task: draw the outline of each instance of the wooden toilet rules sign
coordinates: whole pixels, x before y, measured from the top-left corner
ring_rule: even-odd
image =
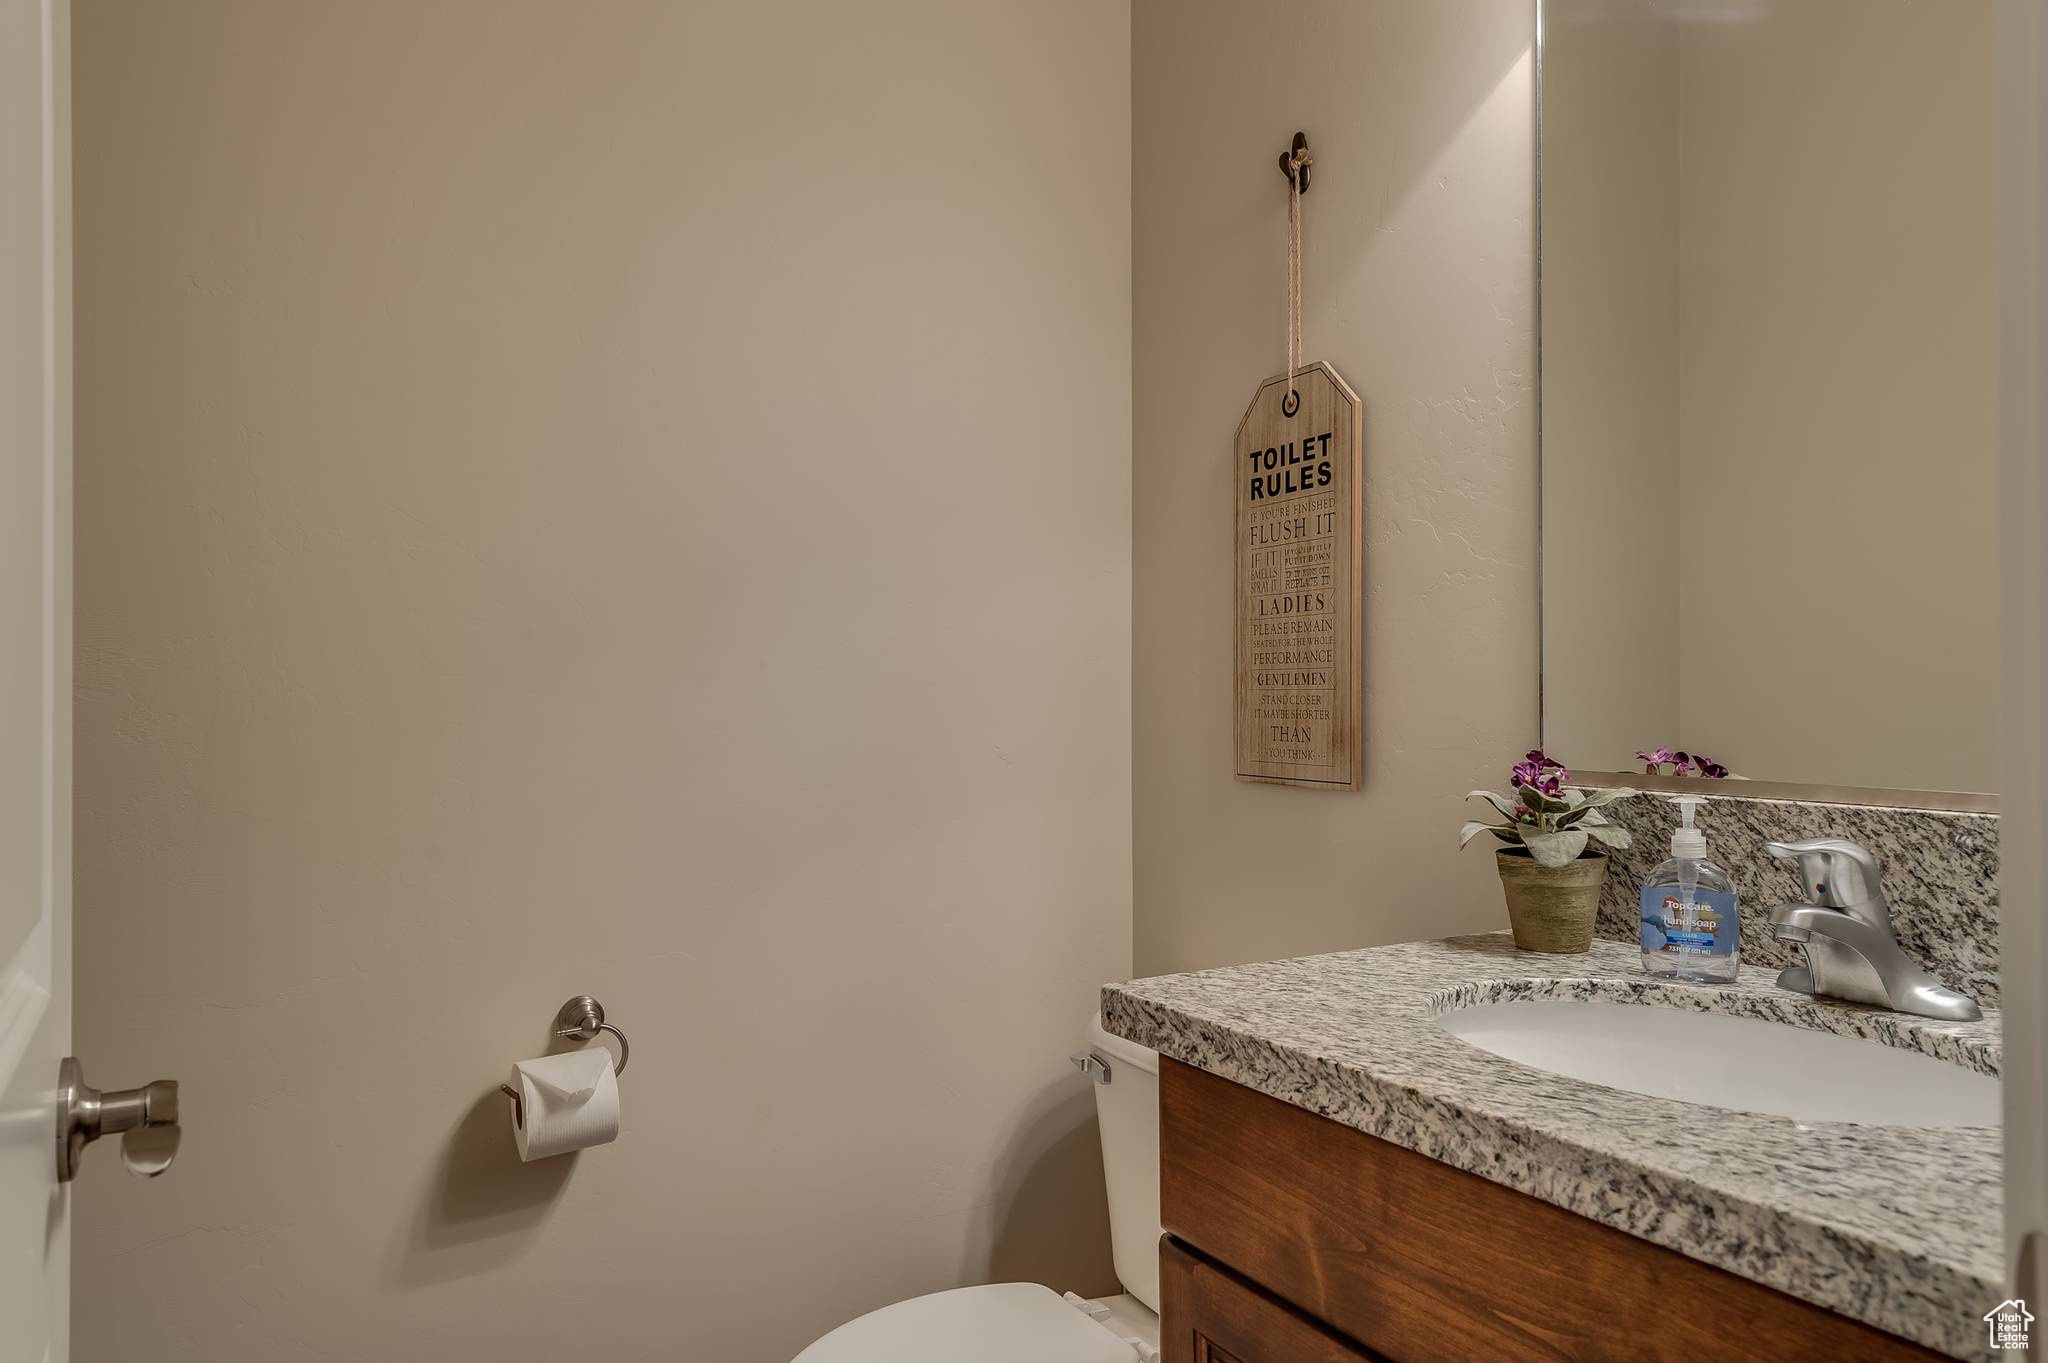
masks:
[[[1236,433],[1236,773],[1241,779],[1314,787],[1358,789],[1361,781],[1360,547],[1362,403],[1328,363],[1300,369],[1291,385],[1279,375],[1262,383]]]
[[[1235,486],[1235,772],[1242,780],[1318,788],[1357,790],[1362,778],[1361,596],[1362,402],[1331,365],[1299,363],[1299,201],[1307,182],[1306,141],[1297,133],[1294,153],[1281,156],[1290,181],[1289,370],[1260,384],[1237,430],[1232,461]]]

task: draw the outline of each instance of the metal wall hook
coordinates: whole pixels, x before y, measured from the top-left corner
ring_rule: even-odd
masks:
[[[558,1011],[553,1023],[552,1034],[561,1038],[585,1041],[593,1040],[602,1032],[609,1032],[619,1040],[619,1056],[614,1068],[614,1075],[622,1075],[629,1061],[630,1045],[624,1033],[617,1027],[607,1021],[603,1005],[592,996],[580,995],[569,999]],[[522,1092],[502,1082],[498,1090],[512,1101],[515,1127],[524,1128],[524,1105]]]
[[[1291,180],[1297,175],[1297,156],[1307,152],[1308,148],[1305,132],[1297,131],[1292,140],[1290,150],[1279,154],[1279,165],[1284,175]],[[1310,188],[1312,155],[1298,165],[1299,192],[1305,195]]]

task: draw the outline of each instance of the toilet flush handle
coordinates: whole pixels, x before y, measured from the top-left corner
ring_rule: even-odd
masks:
[[[1111,1082],[1111,1069],[1108,1063],[1092,1052],[1084,1052],[1071,1056],[1070,1060],[1082,1073],[1090,1078],[1096,1083],[1106,1085]]]

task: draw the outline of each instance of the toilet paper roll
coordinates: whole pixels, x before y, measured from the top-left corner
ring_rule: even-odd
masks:
[[[535,1160],[611,1142],[617,1137],[620,1125],[619,1091],[610,1054],[603,1046],[520,1061],[513,1066],[510,1085],[523,1095],[523,1123],[514,1117],[514,1139],[522,1162]]]

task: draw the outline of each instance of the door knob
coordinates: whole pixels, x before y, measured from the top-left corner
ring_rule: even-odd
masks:
[[[136,1176],[154,1177],[167,1170],[175,1157],[180,1139],[177,1081],[158,1080],[138,1089],[103,1092],[87,1085],[78,1059],[68,1057],[61,1062],[57,1099],[57,1172],[60,1183],[75,1179],[84,1147],[103,1135],[121,1133],[123,1164]]]

